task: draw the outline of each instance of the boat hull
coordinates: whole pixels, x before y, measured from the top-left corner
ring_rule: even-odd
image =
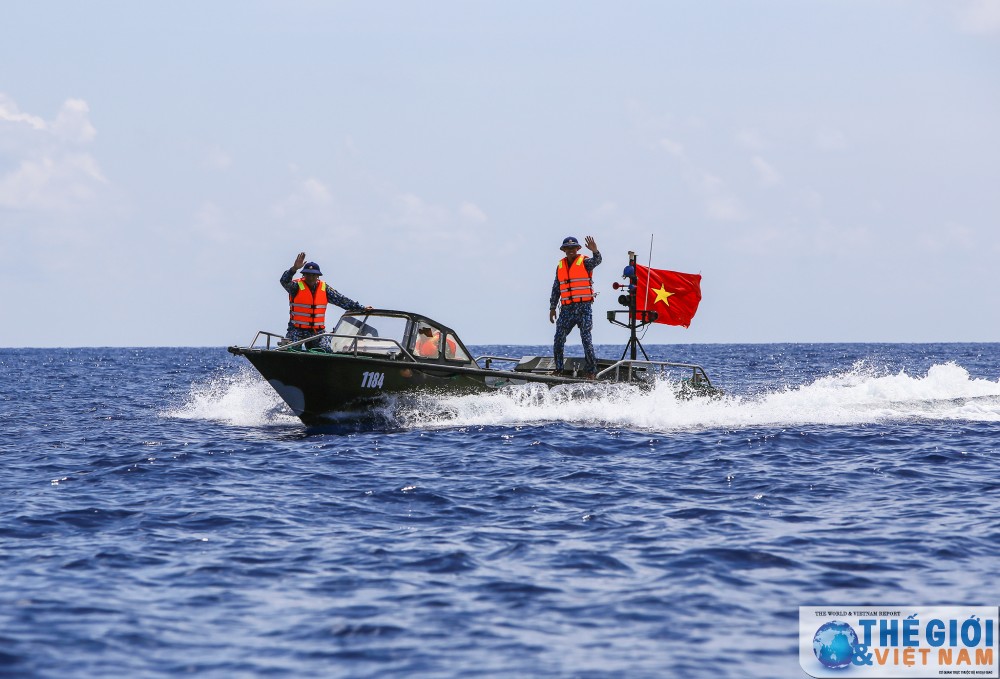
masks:
[[[414,393],[432,393],[463,394],[481,392],[524,381],[492,377],[485,371],[474,371],[442,365],[436,365],[345,355],[336,355],[298,351],[276,351],[233,348],[229,350],[244,356],[259,371],[295,414],[306,424],[317,424],[336,419],[346,413],[369,411],[386,402],[390,396]]]

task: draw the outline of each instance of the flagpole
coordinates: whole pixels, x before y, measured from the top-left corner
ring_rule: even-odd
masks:
[[[647,266],[647,272],[646,281],[644,287],[644,295],[643,306],[644,310],[647,309],[649,289],[649,285],[652,269],[651,264],[654,234],[651,234],[650,243],[649,254]]]

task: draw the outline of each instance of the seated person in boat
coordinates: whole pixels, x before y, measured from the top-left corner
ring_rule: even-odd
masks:
[[[437,358],[440,353],[441,334],[440,330],[424,325],[417,330],[417,337],[414,347],[414,353],[417,357],[426,358]],[[457,343],[449,336],[446,343],[446,358],[455,360],[457,351]]]

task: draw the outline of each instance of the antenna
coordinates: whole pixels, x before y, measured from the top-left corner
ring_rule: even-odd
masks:
[[[647,278],[646,283],[644,288],[646,297],[644,297],[643,304],[643,309],[647,308],[649,284],[651,273],[650,274],[652,252],[653,246],[653,240],[654,234],[651,233],[650,240],[649,255],[647,263]]]

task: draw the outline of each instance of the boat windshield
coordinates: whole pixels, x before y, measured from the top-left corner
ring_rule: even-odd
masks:
[[[330,347],[333,352],[358,352],[368,354],[386,355],[397,354],[404,340],[408,319],[395,316],[377,316],[361,313],[356,315],[346,314],[342,316],[333,331]]]
[[[345,313],[339,320],[332,333],[330,348],[333,353],[358,353],[381,356],[393,356],[400,353],[401,346],[418,360],[453,362],[468,364],[473,362],[455,334],[428,319],[395,313],[386,315],[361,311]]]
[[[471,360],[454,335],[426,322],[420,321],[416,327],[412,345],[409,350],[418,358],[439,359],[443,348],[445,360],[467,363]]]

